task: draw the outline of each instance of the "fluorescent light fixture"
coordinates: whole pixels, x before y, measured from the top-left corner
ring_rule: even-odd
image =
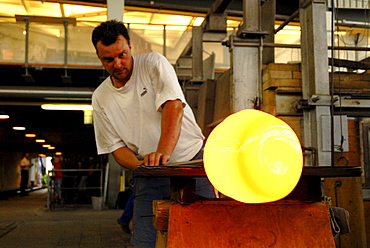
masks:
[[[55,155],[59,156],[62,155],[62,152],[55,152]]]
[[[0,111],[0,119],[9,119],[9,115],[3,111]]]
[[[28,137],[32,138],[36,137],[36,134],[25,134],[25,137]]]
[[[362,69],[358,69],[353,71],[357,73],[357,74],[361,74],[366,72],[366,70]]]
[[[93,111],[91,110],[85,110],[83,111],[84,113],[84,124],[92,124],[93,122]]]
[[[26,130],[26,128],[25,127],[15,126],[14,125],[13,130]]]
[[[46,157],[46,155],[44,154],[38,154],[39,157]]]
[[[347,35],[348,32],[346,31],[334,31],[334,35],[343,36],[343,35]]]
[[[47,148],[51,146],[52,145],[47,144],[43,144],[42,147]]]
[[[45,139],[36,139],[35,141],[38,143],[42,143],[46,142]]]
[[[48,149],[52,150],[56,148],[52,146],[50,146],[49,145]]]
[[[44,104],[40,106],[42,107],[41,108],[45,110],[93,110],[92,105],[84,104]]]

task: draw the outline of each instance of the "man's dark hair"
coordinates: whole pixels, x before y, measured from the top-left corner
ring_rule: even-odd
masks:
[[[115,20],[110,20],[102,23],[93,30],[92,35],[92,42],[96,50],[96,46],[99,41],[101,41],[103,45],[107,46],[112,44],[116,42],[119,35],[122,35],[127,41],[129,45],[130,43],[130,38],[128,32],[128,31],[122,22]]]

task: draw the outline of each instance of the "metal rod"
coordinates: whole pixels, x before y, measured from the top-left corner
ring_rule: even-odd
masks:
[[[266,47],[270,47],[287,48],[294,48],[299,49],[301,48],[301,44],[291,44],[273,43],[264,43],[263,46]],[[370,47],[352,47],[334,46],[328,46],[328,49],[341,50],[359,51],[370,51]]]
[[[334,25],[335,19],[334,4],[335,0],[331,0],[332,4],[332,8],[331,29],[331,61],[332,59],[331,68],[331,87],[330,94],[331,98],[330,113],[330,121],[331,125],[330,129],[331,139],[331,166],[335,166],[335,162],[334,160],[335,156],[334,152],[335,150],[334,145],[335,147],[334,138],[334,88],[334,50],[335,34],[334,36],[335,23]]]
[[[279,26],[274,32],[275,34],[279,32],[281,30],[287,25],[296,17],[299,15],[299,9],[295,11],[289,18],[284,21],[284,23]]]
[[[163,54],[166,58],[166,38],[167,40],[166,35],[166,25],[163,25]]]
[[[28,61],[29,57],[28,59],[29,53],[29,20],[30,19],[26,18],[24,19],[26,24],[25,25],[25,29],[26,33],[25,38],[25,61],[26,75],[28,75]]]
[[[65,39],[64,46],[64,66],[66,70],[65,71],[65,76],[67,76],[67,72],[68,56],[68,21],[66,20],[63,22],[64,24]]]

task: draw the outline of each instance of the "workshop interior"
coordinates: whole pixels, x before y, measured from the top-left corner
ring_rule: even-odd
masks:
[[[117,207],[117,195],[127,189],[129,176],[146,177],[153,174],[185,179],[171,201],[156,202],[153,206],[155,226],[158,230],[158,247],[196,247],[211,234],[216,237],[208,247],[225,247],[233,241],[251,248],[263,240],[277,247],[370,247],[370,72],[369,42],[370,14],[369,2],[361,0],[225,0],[182,1],[106,0],[82,1],[53,0],[0,0],[0,193],[18,190],[20,178],[17,163],[23,152],[30,153],[33,163],[38,164],[30,170],[29,188],[34,189],[50,186],[47,178],[52,170],[51,158],[56,155],[68,161],[71,174],[81,169],[94,174],[90,192],[75,195],[79,188],[75,181],[67,181],[72,189],[65,203],[77,207],[82,204],[91,204],[91,197],[97,195],[103,198],[100,204],[107,208]],[[101,65],[91,41],[92,29],[108,19],[116,19],[124,22],[130,33],[133,55],[156,51],[163,54],[173,66],[184,94],[206,139],[212,137],[205,145],[205,161],[198,164],[179,165],[161,170],[146,168],[131,172],[119,166],[111,155],[97,156],[91,102],[92,93],[108,75]],[[252,152],[235,155],[219,141],[221,136],[226,140],[238,130],[259,130],[258,117],[249,116],[244,120],[233,121],[226,127],[223,121],[247,109],[266,114],[283,131],[237,136],[239,143],[254,142]],[[208,175],[213,185],[219,185],[220,201],[197,201],[192,194],[190,177]],[[267,195],[285,182],[291,182],[279,197],[266,198],[244,195],[255,190],[247,181],[252,181]],[[234,189],[212,180],[229,175],[230,183],[240,176],[241,183],[235,186],[244,197],[240,198]],[[263,169],[266,161],[278,158],[284,161],[285,167],[274,160],[275,175],[265,179]],[[214,228],[215,222],[221,222],[231,231],[226,233]],[[195,232],[200,236],[191,242],[186,238]],[[258,147],[264,147],[264,154],[276,153],[272,156],[258,154]],[[58,207],[49,198],[47,205],[51,210]],[[294,167],[291,178],[280,176]],[[252,119],[256,119],[255,127],[246,125]],[[226,158],[218,151],[227,149]],[[203,225],[197,225],[199,218],[203,218]]]

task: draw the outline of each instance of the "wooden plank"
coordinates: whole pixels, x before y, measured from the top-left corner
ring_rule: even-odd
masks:
[[[334,85],[336,88],[353,89],[358,89],[369,88],[370,86],[370,82],[368,81],[361,81],[357,80],[347,81],[342,81],[342,80],[339,82],[335,82]]]
[[[168,225],[169,213],[171,205],[175,203],[174,202],[169,200],[154,200],[152,204],[152,210],[154,215],[153,220],[153,225],[156,229],[161,231],[165,231],[168,229]]]
[[[200,127],[202,130],[204,136],[208,138],[208,136],[212,130],[208,125],[213,122],[214,109],[215,101],[215,93],[217,80],[211,80],[209,79],[204,82],[201,86],[199,90],[198,101],[197,118],[197,122]]]
[[[183,168],[179,167],[161,166],[137,166],[133,171],[133,176],[136,177],[181,177],[185,176],[194,177],[205,177],[206,175],[204,168],[200,167],[195,167]]]
[[[300,64],[284,63],[271,63],[263,69],[263,74],[268,73],[268,71],[273,70],[283,70],[296,71],[300,71]]]
[[[338,244],[339,242],[341,247],[366,247],[366,235],[364,213],[364,209],[362,191],[362,181],[360,177],[350,178],[337,178],[326,178],[324,181],[325,195],[331,198],[333,207],[335,206],[343,208],[349,211],[349,224],[351,232],[347,234],[339,236],[336,240]]]
[[[157,231],[156,242],[155,248],[166,248],[167,241],[167,237],[168,235],[167,231]]]
[[[363,76],[367,74],[368,73],[361,74],[355,73],[343,72],[339,72],[341,73],[336,72],[335,74],[334,72],[334,81],[337,82],[340,80],[341,81],[356,81],[367,80],[366,77]],[[331,80],[333,76],[333,74],[331,73],[329,73],[329,79]]]
[[[263,90],[266,90],[272,88],[277,88],[282,86],[287,87],[299,87],[302,85],[302,81],[299,79],[271,79],[263,83]]]
[[[133,176],[136,177],[176,177],[180,176],[185,177],[199,177],[206,176],[205,172],[204,167],[198,165],[203,164],[203,160],[197,160],[195,161],[185,162],[183,163],[171,164],[163,166],[140,166],[136,167],[133,171]],[[310,166],[303,167],[302,176],[311,177],[360,177],[362,172],[361,167],[357,166],[318,166],[316,167]]]
[[[171,206],[168,235],[167,248],[189,247],[196,248],[201,248],[210,247],[214,248],[235,247],[272,247],[276,248],[317,247],[334,248],[335,246],[330,226],[328,207],[325,203],[316,203],[308,204],[295,201],[291,201],[261,204],[245,204],[234,201],[201,201],[188,205],[175,204]]]
[[[330,58],[328,59],[329,65],[332,65],[341,67],[345,67],[355,69],[370,69],[370,63],[366,62],[352,61],[351,60],[335,59]]]
[[[263,82],[265,82],[272,79],[292,79],[293,77],[293,72],[288,70],[272,70],[265,74],[264,74],[262,78]]]
[[[214,112],[213,121],[217,121],[218,120],[223,119],[232,113],[233,106],[231,104],[231,97],[230,74],[230,70],[228,70],[219,77],[217,81],[215,97],[215,101]]]

